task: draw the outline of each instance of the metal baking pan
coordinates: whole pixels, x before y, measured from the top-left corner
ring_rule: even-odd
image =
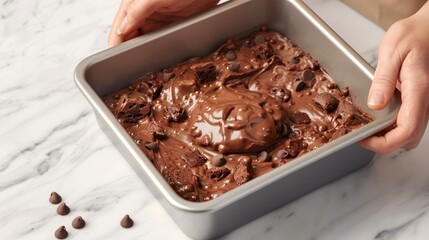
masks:
[[[398,93],[384,110],[375,112],[366,107],[366,100],[374,69],[366,62],[314,13],[300,0],[236,0],[219,6],[185,21],[170,26],[162,30],[147,34],[91,56],[80,62],[75,71],[75,83],[94,109],[99,125],[162,204],[181,229],[190,237],[198,239],[216,238],[260,216],[351,172],[364,166],[371,161],[374,153],[360,147],[356,142],[389,126],[395,122],[400,102]],[[256,28],[265,23],[271,29],[285,35],[305,51],[310,53],[327,71],[340,87],[347,86],[354,95],[354,102],[374,117],[374,121],[342,137],[304,155],[217,198],[206,202],[191,202],[183,199],[176,194],[149,160],[133,141],[101,100],[102,96],[126,86],[143,74],[164,68],[183,61],[193,56],[202,56],[209,53],[229,37],[236,36],[248,30]]]

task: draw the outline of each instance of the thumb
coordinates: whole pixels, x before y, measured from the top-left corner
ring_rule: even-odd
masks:
[[[125,8],[126,14],[122,20],[117,30],[117,34],[122,36],[126,36],[136,31],[149,16],[156,11],[160,4],[153,0],[134,0]]]
[[[368,107],[375,110],[379,110],[384,108],[388,104],[392,97],[395,90],[398,78],[402,63],[404,59],[399,53],[396,47],[396,44],[388,44],[383,42],[379,49],[378,56],[378,60],[377,67],[375,73],[374,78],[369,91],[367,103]]]

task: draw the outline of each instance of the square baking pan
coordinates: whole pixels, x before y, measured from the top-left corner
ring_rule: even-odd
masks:
[[[129,163],[154,194],[181,229],[189,236],[196,239],[205,239],[218,237],[260,216],[351,172],[364,166],[371,161],[374,154],[355,143],[391,125],[395,122],[400,103],[398,92],[384,110],[372,111],[366,107],[366,100],[374,70],[309,8],[300,0],[237,0],[223,4],[201,14],[158,31],[147,34],[91,56],[80,62],[75,71],[75,83],[92,106],[100,126]],[[105,105],[100,97],[125,87],[145,73],[160,70],[195,56],[204,56],[212,51],[227,39],[259,28],[262,24],[266,24],[269,28],[286,36],[306,52],[310,53],[331,76],[340,88],[348,86],[354,97],[354,103],[372,116],[374,121],[298,158],[212,200],[205,202],[192,202],[185,200],[176,194],[151,162],[143,153]]]

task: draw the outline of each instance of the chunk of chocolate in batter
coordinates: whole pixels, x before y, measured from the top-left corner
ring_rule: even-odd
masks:
[[[149,115],[151,111],[151,107],[149,103],[145,101],[143,97],[138,96],[133,96],[134,94],[130,96],[126,94],[122,94],[114,110],[114,113],[117,118],[122,120],[127,123],[137,123],[140,119],[144,118]]]
[[[164,115],[168,120],[169,121],[176,122],[180,122],[186,118],[186,112],[183,108],[172,105],[167,107],[164,110]]]
[[[159,96],[162,89],[162,83],[158,82],[160,81],[148,79],[143,81],[138,84],[136,89],[140,92],[145,94],[152,100],[156,99]]]
[[[207,176],[211,179],[216,181],[220,181],[221,180],[230,174],[231,171],[228,168],[224,167],[222,168],[213,168],[208,170],[207,172]]]
[[[288,153],[288,157],[293,158],[297,156],[304,148],[301,140],[299,139],[288,139],[285,143],[285,148]]]
[[[290,90],[275,86],[270,89],[270,95],[276,98],[280,99],[285,102],[289,101],[291,94]]]
[[[157,139],[161,140],[166,138],[167,136],[167,131],[161,127],[155,122],[150,122],[147,127],[146,129]]]
[[[202,67],[198,67],[196,70],[195,75],[199,83],[203,84],[211,82],[215,80],[216,80],[217,76],[218,76],[218,72],[215,65],[213,64],[209,64],[207,65]]]
[[[184,193],[191,193],[195,191],[196,191],[196,186],[198,178],[197,176],[193,174],[191,170],[187,169],[173,169],[175,170],[167,171],[164,174],[164,175],[168,183],[172,186],[175,191],[182,195]]]
[[[322,109],[325,113],[330,113],[336,110],[338,106],[339,102],[339,100],[329,93],[326,92],[318,94],[315,98],[314,96],[313,100],[315,104],[315,105]]]
[[[197,150],[193,150],[195,151],[192,151],[185,153],[182,154],[181,157],[189,166],[194,167],[201,166],[205,164],[207,160],[207,158]]]
[[[241,185],[247,182],[253,178],[254,173],[253,168],[251,163],[252,163],[251,159],[247,156],[244,156],[240,158],[240,161],[234,173],[234,179],[238,185]]]
[[[290,117],[290,119],[293,123],[298,124],[309,124],[311,121],[307,113],[301,112],[294,112]]]
[[[261,60],[266,60],[273,56],[273,50],[271,46],[268,42],[264,42],[264,43],[256,45],[252,47],[251,48],[251,53],[256,57]]]

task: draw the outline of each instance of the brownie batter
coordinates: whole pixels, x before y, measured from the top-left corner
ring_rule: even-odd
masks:
[[[205,201],[210,200],[300,156],[371,121],[369,116],[353,105],[348,88],[339,89],[329,76],[310,55],[305,53],[288,39],[275,32],[269,31],[263,26],[261,31],[252,34],[247,38],[236,40],[228,40],[215,51],[204,57],[194,58],[164,70],[147,74],[138,79],[126,88],[105,96],[104,101],[115,116],[176,192],[182,197],[191,201]]]

